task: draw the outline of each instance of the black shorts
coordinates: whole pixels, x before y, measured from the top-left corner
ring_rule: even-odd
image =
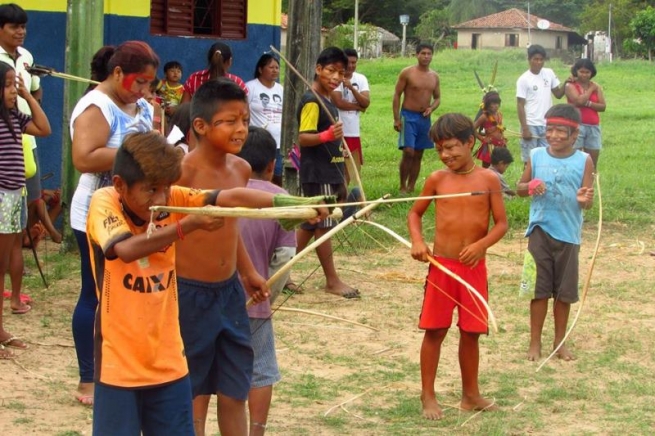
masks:
[[[302,183],[302,192],[303,196],[308,197],[323,195],[333,195],[337,197],[337,202],[344,202],[347,197],[346,185],[342,183],[337,184]],[[324,229],[331,228],[337,225],[340,221],[333,219],[327,219],[316,224],[310,224],[305,222],[301,225],[301,229],[311,231],[318,229]]]
[[[554,239],[539,227],[535,227],[529,236],[528,249],[535,261],[536,269],[535,299],[543,299],[554,298],[565,303],[574,303],[578,301],[579,245],[564,242]]]

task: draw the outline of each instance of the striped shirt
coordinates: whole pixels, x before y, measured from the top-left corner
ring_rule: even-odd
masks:
[[[25,186],[25,167],[22,140],[22,134],[30,121],[31,117],[15,109],[10,111],[10,117],[13,127],[13,133],[5,122],[0,117],[0,188],[8,190],[16,190]]]
[[[210,79],[210,72],[208,68],[204,70],[198,71],[190,75],[184,85],[184,91],[192,96],[196,92],[199,87]],[[248,94],[248,89],[245,83],[242,79],[235,75],[226,72],[225,77],[232,80]]]

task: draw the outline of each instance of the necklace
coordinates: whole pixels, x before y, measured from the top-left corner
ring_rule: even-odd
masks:
[[[460,171],[450,170],[453,172],[458,175],[467,175],[471,173],[475,170],[476,167],[475,162],[471,168],[467,170]]]

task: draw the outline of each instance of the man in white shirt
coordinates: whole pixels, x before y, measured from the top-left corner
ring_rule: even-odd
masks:
[[[529,70],[522,74],[517,81],[517,111],[521,129],[521,157],[524,164],[528,161],[530,150],[534,148],[548,146],[545,136],[545,129],[546,125],[545,114],[552,105],[551,94],[560,99],[564,94],[565,82],[561,83],[551,68],[544,68],[544,63],[547,57],[545,49],[540,45],[531,45],[528,49]]]
[[[339,119],[343,124],[343,130],[344,138],[352,155],[358,173],[363,163],[363,158],[360,135],[360,113],[365,111],[370,104],[370,96],[368,80],[364,75],[356,72],[356,68],[358,59],[358,54],[355,49],[349,48],[344,50],[348,58],[348,65],[345,73],[343,82],[333,91],[331,96],[334,103],[339,110]]]

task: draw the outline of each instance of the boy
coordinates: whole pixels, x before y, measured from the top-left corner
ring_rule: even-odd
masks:
[[[93,435],[157,435],[162,434],[193,435],[191,388],[178,319],[174,243],[193,232],[203,233],[220,228],[224,224],[222,219],[197,215],[184,216],[162,212],[153,217],[149,208],[155,205],[202,206],[209,204],[225,206],[267,207],[273,205],[273,195],[265,192],[243,189],[203,191],[171,186],[180,177],[183,152],[168,144],[164,137],[154,132],[129,134],[118,150],[114,165],[113,186],[97,190],[92,197],[87,225],[87,233],[99,302],[96,318],[95,341],[96,357],[93,428]],[[148,230],[150,220],[156,228],[149,237]]]
[[[435,143],[440,159],[448,168],[431,173],[426,182],[420,196],[444,195],[475,191],[481,191],[489,193],[484,195],[445,199],[435,202],[435,234],[432,251],[422,237],[422,218],[431,203],[428,199],[415,202],[408,216],[408,224],[412,245],[411,254],[414,259],[426,262],[433,254],[438,261],[470,283],[486,298],[488,293],[485,260],[486,250],[501,239],[507,230],[507,221],[498,177],[490,171],[476,166],[471,153],[475,140],[473,122],[462,114],[449,113],[440,117],[430,129],[430,137]],[[462,396],[460,407],[465,410],[495,410],[497,406],[480,395],[478,382],[479,348],[478,341],[480,334],[488,333],[487,314],[481,312],[479,304],[463,286],[436,268],[430,267],[425,289],[424,299],[419,325],[425,332],[420,355],[422,387],[421,396],[423,415],[426,419],[442,419],[443,413],[436,399],[434,385],[442,345],[452,321],[452,310],[458,305],[458,326],[460,330],[459,359],[462,377]],[[489,218],[493,218],[494,225],[489,227]]]
[[[527,50],[529,65],[529,69],[519,77],[516,84],[517,112],[521,128],[521,158],[525,165],[528,159],[530,150],[537,147],[544,147],[548,145],[545,139],[545,124],[544,115],[551,106],[551,94],[560,100],[565,93],[565,82],[561,83],[551,68],[543,68],[547,55],[545,50],[541,45],[533,44]]]
[[[163,101],[162,105],[165,110],[165,114],[170,118],[176,107],[180,104],[184,91],[182,82],[180,83],[183,71],[182,66],[178,61],[169,61],[164,66],[165,78],[161,80],[157,89],[157,93]]]
[[[279,381],[280,377],[276,357],[272,321],[271,303],[279,293],[287,278],[288,274],[271,287],[271,299],[250,307],[248,311],[254,356],[253,375],[251,387],[248,397],[248,404],[250,419],[250,436],[264,435],[273,391],[273,384]],[[294,231],[285,231],[276,220],[239,219],[239,228],[246,248],[257,270],[263,277],[268,278],[280,267],[289,261],[295,254],[296,239]],[[277,144],[274,138],[266,129],[250,126],[247,140],[238,156],[249,162],[253,172],[247,187],[273,193],[286,193],[286,191],[272,183],[274,173],[277,150]]]
[[[399,167],[400,179],[400,195],[413,193],[419,174],[424,150],[434,147],[429,137],[430,123],[430,115],[440,106],[440,83],[438,74],[430,68],[434,49],[429,44],[421,43],[416,46],[417,65],[407,67],[401,71],[396,84],[392,103],[394,122],[394,128],[399,134],[398,148],[403,151]],[[403,100],[401,105],[401,95],[403,95]]]
[[[504,198],[510,198],[516,195],[515,191],[511,189],[509,185],[504,178],[503,175],[509,166],[514,160],[512,155],[508,148],[504,147],[495,147],[491,154],[491,165],[489,169],[496,173],[500,182]]]
[[[517,186],[518,196],[532,195],[529,224],[525,235],[529,237],[528,248],[536,263],[535,295],[530,304],[530,343],[527,358],[533,362],[541,357],[541,337],[548,306],[548,299],[553,297],[554,329],[554,348],[560,343],[565,335],[571,304],[578,301],[578,258],[582,225],[582,210],[591,208],[593,201],[593,162],[589,155],[573,148],[579,132],[580,114],[573,105],[561,104],[552,107],[546,114],[546,126],[545,133],[549,146],[532,150],[524,172]],[[565,361],[575,359],[564,344],[557,352],[557,356]]]
[[[337,195],[337,202],[343,202],[347,196],[345,181],[345,167],[341,140],[343,136],[343,126],[340,121],[333,125],[329,117],[318,102],[315,94],[308,90],[302,97],[297,112],[299,127],[298,143],[301,147],[300,170],[300,179],[304,196],[326,195]],[[338,119],[338,110],[331,101],[331,94],[343,81],[348,59],[343,51],[336,47],[328,47],[321,52],[317,60],[312,88],[320,97],[334,119]],[[325,291],[348,299],[360,297],[359,291],[343,282],[338,275],[334,263],[331,241],[329,240],[315,249],[326,278]],[[303,224],[297,232],[297,252],[303,251],[312,238],[318,239],[333,227],[338,224],[338,220],[328,219],[316,225]]]
[[[179,287],[180,327],[185,346],[194,399],[194,426],[197,436],[204,436],[206,417],[211,394],[217,394],[220,413],[218,419],[221,435],[247,434],[245,403],[250,389],[253,359],[248,318],[245,305],[244,288],[257,304],[268,297],[268,290],[262,277],[254,267],[244,247],[235,218],[224,218],[222,227],[216,232],[196,232],[179,245],[176,266]],[[177,184],[198,189],[227,189],[246,186],[251,173],[248,163],[234,155],[240,151],[248,135],[249,113],[245,91],[229,78],[207,81],[197,89],[191,104],[192,127],[197,138],[196,148],[186,155],[182,163],[182,175]]]
[[[358,52],[352,48],[347,48],[344,51],[348,59],[348,63],[343,81],[339,86],[332,94],[332,98],[339,111],[339,118],[343,123],[344,138],[352,154],[352,158],[359,173],[363,160],[362,148],[360,134],[360,112],[365,112],[370,104],[370,92],[367,77],[357,72]]]

